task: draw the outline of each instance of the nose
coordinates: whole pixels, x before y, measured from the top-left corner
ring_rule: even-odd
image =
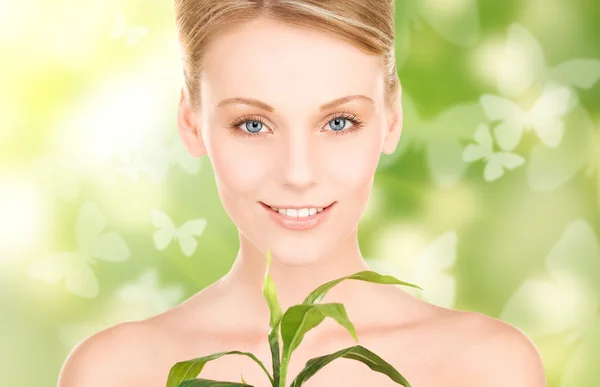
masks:
[[[315,184],[315,166],[317,159],[316,154],[316,150],[311,142],[311,136],[306,134],[306,130],[298,130],[296,135],[290,135],[287,141],[282,160],[282,171],[284,184],[298,188],[303,188]]]

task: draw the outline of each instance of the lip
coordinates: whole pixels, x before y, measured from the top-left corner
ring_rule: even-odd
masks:
[[[268,204],[261,202],[259,203],[264,204],[268,206],[278,208],[293,209],[314,208],[325,208],[332,205],[332,204],[336,202],[333,202],[326,206],[319,205],[313,204],[309,204],[297,206],[281,205],[276,205]]]
[[[273,220],[282,227],[293,230],[306,230],[314,228],[323,223],[328,217],[332,209],[338,201],[336,201],[323,209],[322,211],[307,217],[298,218],[292,217],[276,212],[263,202],[259,202],[263,208],[267,211]],[[284,208],[319,208],[317,207],[312,207],[309,206],[305,207],[281,207]]]

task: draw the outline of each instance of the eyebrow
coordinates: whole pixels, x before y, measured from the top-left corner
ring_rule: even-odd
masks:
[[[270,112],[274,112],[275,108],[259,100],[254,99],[250,98],[235,97],[223,100],[217,104],[217,108],[230,104],[242,104],[254,106]],[[364,95],[351,95],[349,96],[341,97],[326,103],[320,107],[320,111],[324,111],[356,99],[362,99],[368,101],[372,104],[375,102],[370,98]]]

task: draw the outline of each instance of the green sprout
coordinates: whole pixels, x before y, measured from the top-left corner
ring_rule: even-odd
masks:
[[[270,315],[268,339],[272,357],[273,371],[271,375],[263,363],[252,353],[233,350],[178,362],[172,367],[169,373],[166,387],[254,387],[245,382],[242,375],[240,383],[197,378],[207,362],[231,354],[248,356],[264,370],[272,387],[286,387],[287,369],[293,352],[299,346],[307,332],[316,327],[327,317],[333,318],[347,330],[358,344],[358,339],[355,329],[348,317],[342,303],[319,303],[329,290],[342,281],[349,279],[365,281],[381,284],[393,284],[413,287],[423,290],[419,286],[401,281],[390,275],[382,275],[373,271],[363,271],[325,283],[310,293],[301,304],[291,306],[283,313],[278,300],[274,282],[269,274],[271,260],[270,251],[266,250],[267,263],[263,289],[263,293],[269,308]],[[403,386],[410,387],[409,382],[394,368],[382,358],[361,345],[355,345],[344,349],[308,360],[305,366],[287,387],[299,387],[322,368],[337,358],[345,358],[360,361],[374,371],[387,375],[390,379]],[[280,352],[280,332],[283,347]]]

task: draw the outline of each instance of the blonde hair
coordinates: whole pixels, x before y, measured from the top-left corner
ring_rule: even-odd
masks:
[[[294,26],[315,28],[330,33],[352,44],[367,54],[380,56],[385,70],[385,96],[387,108],[396,108],[400,102],[400,84],[397,73],[395,54],[394,0],[227,0],[174,0],[176,21],[179,37],[182,59],[185,91],[193,110],[197,109],[200,101],[199,88],[199,77],[202,70],[202,62],[206,48],[212,39],[221,31],[239,23],[248,22],[259,17],[268,17]]]

